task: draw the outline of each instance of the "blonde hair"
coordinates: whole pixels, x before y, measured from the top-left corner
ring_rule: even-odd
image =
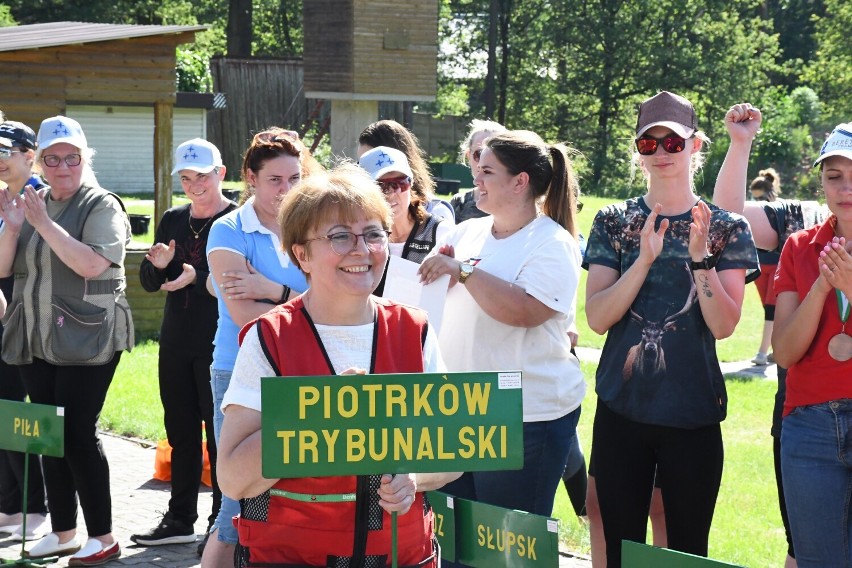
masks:
[[[297,184],[285,197],[279,213],[282,247],[293,263],[302,268],[293,250],[293,245],[303,244],[312,237],[311,233],[323,224],[336,220],[352,223],[361,218],[377,219],[385,230],[389,230],[392,223],[392,215],[390,207],[378,186],[364,170],[352,163],[345,163],[329,171],[314,174]]]
[[[469,129],[467,135],[460,144],[459,151],[460,149],[459,158],[462,164],[469,165],[470,148],[473,140],[479,133],[486,133],[499,134],[507,131],[506,127],[495,121],[489,120],[473,119],[469,124]]]

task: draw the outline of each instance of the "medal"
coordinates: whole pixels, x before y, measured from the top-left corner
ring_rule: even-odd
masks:
[[[852,338],[845,333],[845,324],[849,317],[850,313],[850,304],[848,299],[840,290],[835,289],[838,305],[840,319],[843,325],[840,333],[831,338],[828,344],[828,353],[835,361],[844,362],[852,359]]]

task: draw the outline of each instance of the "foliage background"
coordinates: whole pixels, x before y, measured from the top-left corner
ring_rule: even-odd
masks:
[[[439,0],[440,50],[438,96],[436,102],[417,106],[417,111],[474,118],[492,117],[512,128],[532,129],[551,141],[566,141],[580,152],[577,163],[585,193],[619,197],[640,192],[644,181],[630,177],[631,143],[638,102],[659,90],[672,90],[689,98],[696,107],[700,125],[712,140],[704,174],[697,179],[697,191],[709,194],[728,144],[721,117],[734,102],[749,101],[764,110],[764,127],[754,146],[751,175],[770,165],[782,173],[783,195],[811,198],[818,193],[818,181],[809,166],[827,132],[837,123],[852,120],[852,44],[847,37],[852,24],[852,3],[844,0],[506,0]],[[8,0],[0,8],[0,25],[70,20],[77,21],[147,24],[203,24],[210,27],[192,44],[178,48],[178,77],[181,90],[210,91],[209,60],[213,56],[293,57],[302,55],[302,0]]]

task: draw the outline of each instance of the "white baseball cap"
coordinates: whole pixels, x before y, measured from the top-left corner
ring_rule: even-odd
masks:
[[[175,174],[182,170],[187,169],[202,173],[208,173],[217,167],[223,166],[221,155],[219,149],[211,143],[201,138],[196,138],[187,141],[179,145],[175,152],[175,166],[171,174]]]
[[[814,167],[827,158],[833,156],[842,156],[852,160],[852,123],[843,123],[836,126],[823,145],[820,151],[820,155],[814,163]]]
[[[399,150],[392,148],[383,146],[379,146],[370,150],[362,155],[359,160],[359,165],[371,176],[373,180],[377,180],[389,172],[398,172],[410,178],[414,177],[405,154]]]
[[[37,137],[37,145],[40,151],[44,151],[51,146],[60,143],[67,143],[81,150],[88,148],[87,140],[80,124],[76,120],[60,115],[44,119],[40,126]]]

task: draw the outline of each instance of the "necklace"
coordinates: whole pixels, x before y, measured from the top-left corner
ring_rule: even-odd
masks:
[[[190,229],[194,235],[194,238],[198,240],[199,236],[204,230],[212,221],[215,216],[209,218],[199,231],[195,230],[192,224],[192,215],[190,209],[190,214],[188,217],[188,224]]]
[[[517,228],[502,230],[497,230],[492,222],[491,232],[493,236],[497,237],[498,235],[507,236],[514,233],[518,232],[524,228],[537,218],[538,214],[537,214]]]

